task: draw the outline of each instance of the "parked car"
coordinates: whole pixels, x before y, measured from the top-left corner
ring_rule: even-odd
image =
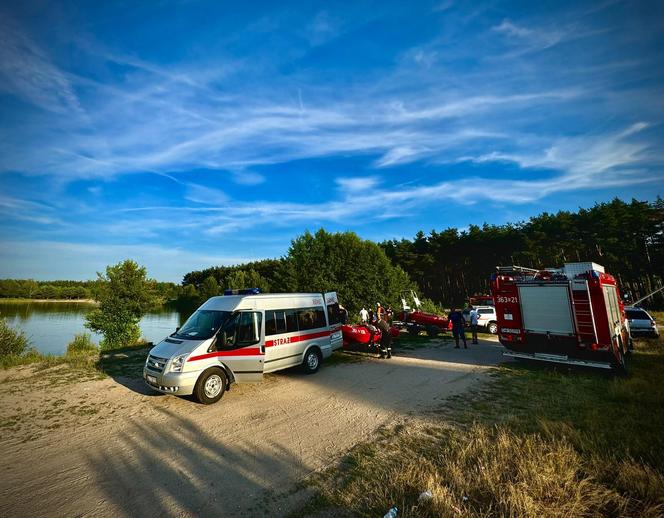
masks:
[[[476,309],[478,313],[478,326],[486,328],[491,334],[497,334],[498,330],[496,310],[491,306],[477,306]],[[463,312],[464,319],[466,320],[467,325],[470,325],[470,309],[466,308]]]
[[[657,327],[656,321],[648,312],[641,308],[632,306],[624,308],[629,323],[630,331],[633,336],[642,335],[646,335],[655,337],[659,337],[659,331]]]

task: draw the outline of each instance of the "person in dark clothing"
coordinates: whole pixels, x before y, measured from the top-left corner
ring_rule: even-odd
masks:
[[[384,313],[378,321],[377,326],[381,331],[381,348],[380,352],[381,358],[391,358],[391,345],[392,337],[390,333],[390,327],[385,317]]]
[[[455,348],[460,348],[459,343],[459,339],[461,338],[464,344],[464,348],[467,348],[467,344],[464,330],[465,324],[465,319],[463,316],[462,312],[453,307],[451,312],[449,313],[448,318],[452,323],[452,331],[455,342]]]

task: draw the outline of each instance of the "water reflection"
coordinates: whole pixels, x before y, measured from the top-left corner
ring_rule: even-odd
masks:
[[[89,331],[84,328],[84,318],[86,313],[95,307],[94,304],[71,302],[4,302],[0,300],[0,317],[5,317],[10,325],[24,331],[35,348],[41,352],[53,354],[63,354],[75,334]],[[164,306],[153,310],[142,318],[140,324],[142,335],[147,341],[158,342],[172,332],[186,320],[190,312],[183,312]],[[94,341],[98,343],[100,337],[92,333]]]

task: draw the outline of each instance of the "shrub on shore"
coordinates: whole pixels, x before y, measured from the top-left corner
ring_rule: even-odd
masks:
[[[97,353],[99,349],[96,344],[92,342],[91,335],[87,333],[76,334],[72,341],[67,345],[66,356],[70,356]]]
[[[0,318],[0,357],[17,356],[24,354],[29,349],[29,340],[22,331],[14,329],[8,324],[4,318]]]

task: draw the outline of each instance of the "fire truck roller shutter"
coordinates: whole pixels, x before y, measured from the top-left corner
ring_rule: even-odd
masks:
[[[568,285],[537,285],[529,286],[523,285],[518,287],[524,329],[529,332],[545,334],[574,335],[574,324],[571,309],[570,295]]]

